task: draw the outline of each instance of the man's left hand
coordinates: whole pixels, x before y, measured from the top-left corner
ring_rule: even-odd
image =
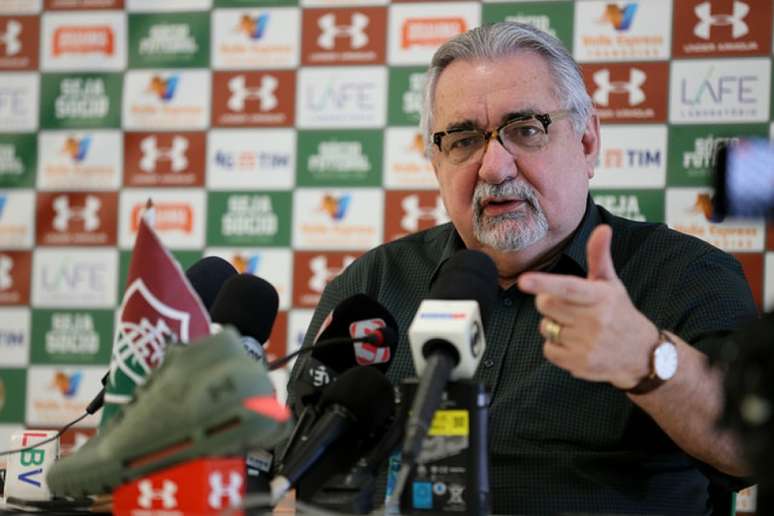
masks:
[[[588,274],[586,278],[557,274],[534,272],[523,273],[518,280],[520,290],[535,295],[536,308],[542,316],[538,330],[545,337],[544,354],[548,360],[579,378],[592,381],[606,381],[621,389],[633,388],[649,371],[649,353],[659,337],[657,327],[633,305],[625,287],[616,274],[610,251],[612,229],[607,225],[600,225],[592,232],[587,244]],[[552,341],[552,322],[560,325],[558,334]]]

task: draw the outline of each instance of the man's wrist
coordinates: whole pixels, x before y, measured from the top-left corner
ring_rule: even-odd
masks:
[[[672,378],[676,374],[678,366],[678,354],[677,345],[667,332],[661,330],[657,330],[657,336],[649,350],[647,361],[647,370],[645,374],[639,377],[636,384],[625,390],[627,393],[639,395],[646,394],[656,389]]]

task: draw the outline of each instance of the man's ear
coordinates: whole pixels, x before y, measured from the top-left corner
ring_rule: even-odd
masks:
[[[590,180],[594,174],[594,169],[597,163],[600,144],[600,128],[599,119],[596,113],[592,113],[587,122],[584,132],[581,137],[581,144],[585,159],[587,170],[587,175]]]

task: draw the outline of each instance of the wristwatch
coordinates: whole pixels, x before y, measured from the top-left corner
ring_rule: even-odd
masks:
[[[652,391],[673,377],[676,373],[678,366],[678,354],[676,345],[664,331],[659,331],[659,336],[657,341],[650,354],[649,360],[650,372],[643,378],[632,388],[625,391],[634,394],[645,394]]]

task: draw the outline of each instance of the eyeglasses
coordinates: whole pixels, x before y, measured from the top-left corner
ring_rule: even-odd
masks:
[[[552,122],[565,118],[571,114],[573,110],[562,110],[548,113],[525,115],[510,119],[494,130],[488,131],[480,129],[459,129],[437,132],[432,134],[432,141],[452,164],[460,164],[480,158],[490,139],[494,138],[511,154],[515,156],[519,150],[537,150],[545,146],[548,142],[548,127]]]

